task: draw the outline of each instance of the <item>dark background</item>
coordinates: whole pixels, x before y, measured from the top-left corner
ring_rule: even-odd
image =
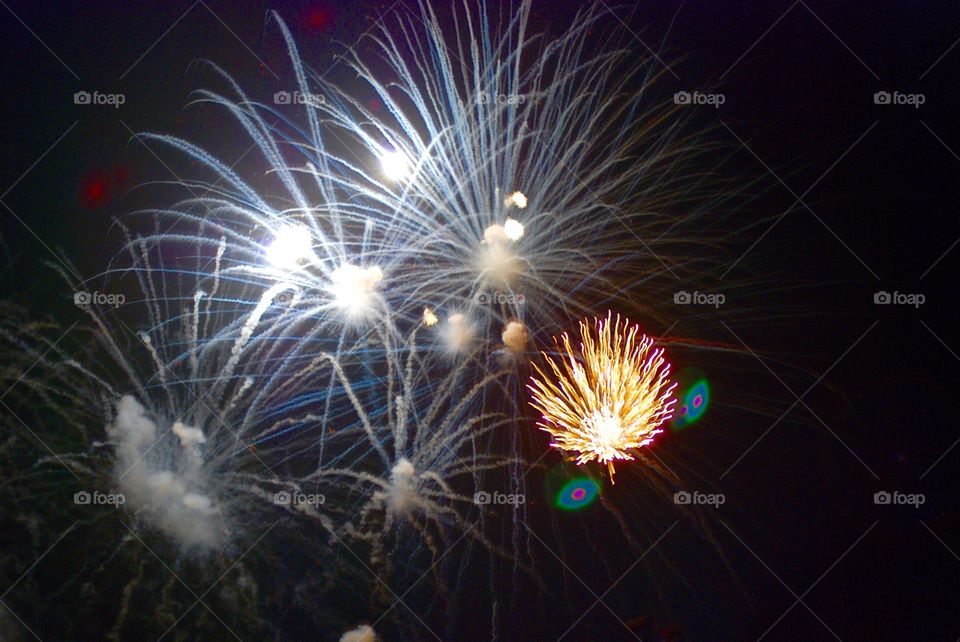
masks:
[[[960,7],[950,2],[800,2],[656,2],[611,7],[632,32],[638,55],[653,48],[668,66],[666,91],[717,91],[727,98],[720,110],[698,105],[694,119],[736,148],[735,168],[764,178],[766,189],[751,210],[763,214],[741,233],[744,248],[764,237],[725,278],[731,284],[763,274],[769,286],[726,317],[720,312],[710,338],[745,345],[758,354],[748,392],[770,399],[770,416],[724,412],[700,426],[733,445],[699,453],[706,486],[726,493],[728,505],[718,512],[717,543],[740,584],[721,574],[697,582],[698,612],[671,609],[669,593],[657,607],[632,598],[627,580],[605,599],[622,620],[649,615],[656,629],[678,622],[688,639],[847,640],[957,640],[960,636],[960,526],[957,520],[958,431],[951,408],[960,378],[960,335],[954,314],[960,231],[956,202],[960,162],[960,126],[956,118],[960,64]],[[168,132],[201,142],[214,140],[223,160],[243,157],[249,142],[217,139],[202,109],[186,107],[190,94],[210,77],[190,62],[209,57],[240,79],[251,95],[268,96],[289,77],[285,48],[265,14],[275,7],[289,23],[305,58],[317,70],[332,65],[337,41],[352,43],[393,5],[388,2],[7,2],[0,9],[4,101],[0,231],[6,248],[4,294],[54,316],[73,316],[69,290],[44,263],[62,250],[85,276],[101,272],[121,237],[111,223],[138,203],[134,187],[148,180],[173,178],[168,167],[130,136],[139,131]],[[532,615],[510,639],[553,639],[576,619],[595,599],[577,581],[567,577],[568,612]],[[606,558],[608,580],[583,575],[598,596],[630,565],[630,558],[604,549],[601,533],[569,563],[573,572]],[[565,638],[579,640],[630,639],[609,610],[597,606]],[[579,3],[535,0],[533,25],[555,34],[574,17]],[[873,505],[873,493],[883,490],[926,494],[923,508]],[[123,107],[74,105],[72,96],[80,90],[125,94]],[[924,294],[922,307],[873,305],[878,290]],[[875,91],[924,94],[923,106],[873,104]],[[778,417],[809,387],[811,392],[761,439]],[[742,384],[735,378],[714,382],[720,405],[724,388]],[[722,481],[720,475],[756,441],[756,445]]]

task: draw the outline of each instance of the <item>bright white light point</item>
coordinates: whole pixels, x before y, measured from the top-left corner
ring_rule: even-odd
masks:
[[[503,227],[506,237],[511,241],[517,241],[524,235],[524,226],[518,221],[508,217]]]
[[[599,411],[594,411],[586,421],[590,426],[596,436],[597,445],[605,450],[611,450],[619,443],[623,434],[623,428],[618,417],[614,416],[608,408],[604,408]]]
[[[404,153],[400,151],[388,151],[383,153],[380,160],[383,172],[388,180],[396,182],[406,178],[410,172],[410,164],[408,159]]]
[[[501,338],[505,346],[514,353],[520,353],[524,351],[528,340],[528,333],[526,327],[520,321],[510,321],[506,326],[502,333]]]
[[[509,195],[505,200],[505,204],[507,207],[514,206],[523,209],[527,207],[528,201],[527,197],[521,191],[517,191]]]
[[[352,316],[360,314],[369,309],[376,287],[383,279],[382,270],[376,266],[364,268],[348,263],[344,263],[331,274],[332,283],[330,291],[334,298],[335,304]]]
[[[378,642],[378,639],[374,630],[368,625],[362,625],[355,629],[347,632],[342,635],[339,642]]]
[[[523,262],[510,247],[512,240],[505,227],[495,223],[484,230],[484,239],[476,257],[476,266],[484,280],[490,280],[499,285],[510,284],[524,271]]]
[[[416,480],[414,466],[405,458],[401,458],[390,471],[390,486],[387,497],[389,507],[395,513],[404,514],[416,504]]]
[[[443,337],[447,344],[448,351],[452,353],[458,353],[463,351],[468,348],[472,340],[474,333],[474,329],[462,313],[455,313],[448,318],[447,323],[442,333]]]
[[[275,234],[274,239],[267,249],[266,254],[267,261],[275,267],[287,270],[296,269],[299,263],[312,255],[312,236],[308,228],[296,225],[291,225],[279,229]]]
[[[505,243],[508,239],[506,232],[503,226],[496,224],[494,224],[485,229],[484,234],[484,243],[491,244],[498,244]]]
[[[427,327],[431,327],[437,324],[439,320],[435,313],[428,307],[424,309],[423,316],[423,322]]]

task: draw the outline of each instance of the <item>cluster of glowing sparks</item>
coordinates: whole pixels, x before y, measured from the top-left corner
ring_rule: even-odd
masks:
[[[526,36],[531,1],[522,0],[498,37],[484,3],[462,3],[465,29],[443,29],[428,0],[421,0],[421,13],[370,36],[391,80],[380,80],[353,49],[344,59],[355,70],[362,89],[356,92],[309,73],[285,24],[276,17],[296,71],[299,95],[323,98],[304,105],[309,127],[247,97],[227,75],[239,98],[204,92],[202,101],[225,107],[242,126],[265,161],[271,189],[260,194],[261,171],[250,184],[214,154],[172,136],[144,134],[142,139],[164,143],[215,174],[201,197],[141,214],[169,219],[169,233],[128,234],[124,250],[145,294],[147,328],[139,336],[150,359],[122,350],[127,324],[111,323],[97,306],[81,305],[103,336],[75,358],[46,340],[27,353],[21,369],[0,368],[11,389],[50,354],[68,392],[62,398],[78,405],[85,439],[88,416],[111,416],[106,435],[64,458],[79,472],[112,455],[128,509],[190,556],[225,549],[271,510],[307,520],[305,543],[295,523],[279,547],[295,542],[338,563],[324,578],[355,580],[339,557],[347,538],[369,550],[369,560],[356,559],[389,591],[426,561],[445,597],[451,532],[520,568],[524,552],[521,511],[510,511],[512,538],[471,519],[477,508],[463,499],[495,482],[498,469],[522,492],[527,453],[513,437],[516,377],[541,340],[570,318],[596,314],[595,302],[607,298],[635,244],[618,226],[641,229],[643,238],[667,238],[660,231],[697,222],[700,211],[679,220],[647,216],[675,197],[687,203],[688,192],[670,189],[689,144],[684,136],[675,149],[668,110],[651,118],[630,74],[620,75],[619,59],[645,74],[624,51],[581,60],[601,12],[590,8],[556,44],[542,45],[545,35]],[[528,385],[541,428],[566,458],[547,478],[548,503],[561,511],[583,511],[603,498],[602,477],[574,466],[596,462],[614,475],[614,463],[634,460],[674,415],[675,430],[700,419],[711,402],[706,379],[673,374],[662,349],[627,320],[611,314],[579,322],[579,345],[564,333]],[[0,318],[0,347],[21,358],[6,307]],[[194,264],[172,269],[163,262],[187,242],[197,247]],[[476,97],[521,94],[534,90],[538,103],[491,104]],[[293,573],[295,595],[306,594],[317,576]],[[262,548],[262,564],[293,558],[285,551]],[[372,629],[365,625],[340,639],[374,640]],[[323,497],[324,507],[293,500],[296,494]],[[380,98],[376,115],[364,105],[368,89]],[[607,208],[637,216],[611,223]],[[472,555],[465,555],[457,579],[473,569]],[[40,378],[36,397],[46,399],[52,387]],[[499,627],[500,602],[494,601],[490,627]],[[100,400],[105,412],[91,413],[85,400]],[[316,545],[322,528],[336,546]],[[265,594],[271,607],[287,586]],[[262,474],[276,462],[285,476]],[[201,202],[210,216],[190,211]],[[471,53],[465,64],[452,52]],[[93,201],[105,192],[90,186]]]
[[[585,320],[579,323],[581,336],[580,359],[576,357],[567,333],[556,343],[564,358],[556,360],[544,353],[548,373],[536,366],[537,376],[530,378],[531,405],[543,415],[537,425],[553,437],[551,446],[567,452],[575,452],[578,465],[593,461],[607,465],[612,481],[615,460],[633,460],[632,451],[651,443],[655,435],[661,432],[659,426],[670,419],[676,402],[673,393],[677,384],[670,379],[670,365],[663,356],[663,348],[653,348],[653,340],[625,319],[609,314],[606,319],[594,319],[592,326]]]

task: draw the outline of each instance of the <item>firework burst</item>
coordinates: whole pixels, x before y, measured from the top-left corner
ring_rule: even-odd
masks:
[[[582,315],[580,350],[566,336],[528,387],[554,447],[608,467],[612,479],[615,461],[639,459],[656,492],[666,487],[665,475],[640,452],[672,415],[674,387],[663,351],[624,318],[589,319],[608,306],[627,304],[630,288],[643,286],[643,318],[674,316],[665,288],[677,283],[673,268],[697,271],[711,259],[696,250],[719,243],[708,176],[709,146],[674,121],[675,104],[653,97],[658,72],[621,44],[590,53],[599,35],[607,14],[597,6],[583,10],[571,28],[552,41],[532,30],[530,0],[501,15],[481,3],[462,3],[451,31],[426,0],[414,12],[383,23],[340,61],[350,72],[343,81],[310,72],[284,22],[273,14],[288,49],[296,82],[284,87],[321,98],[299,106],[260,102],[220,67],[209,65],[227,91],[198,91],[194,99],[223,108],[250,144],[252,172],[220,160],[221,128],[211,149],[167,135],[143,134],[143,142],[162,142],[190,161],[190,180],[174,181],[175,202],[137,212],[153,224],[145,230],[120,224],[127,244],[102,275],[106,283],[131,283],[139,304],[118,312],[84,303],[90,345],[57,346],[59,329],[25,327],[26,315],[0,307],[0,384],[20,415],[35,409],[44,451],[18,433],[0,445],[0,468],[18,473],[0,492],[32,516],[59,504],[37,502],[38,488],[62,496],[99,489],[123,491],[124,511],[99,520],[86,504],[49,511],[48,542],[59,536],[60,521],[93,524],[88,566],[98,568],[117,558],[135,572],[115,575],[124,586],[102,593],[130,595],[111,623],[121,638],[146,613],[167,613],[196,596],[173,595],[175,578],[143,571],[155,556],[129,544],[171,545],[179,565],[201,579],[237,568],[222,600],[247,638],[260,638],[275,605],[289,600],[327,627],[354,610],[326,599],[335,589],[358,604],[371,592],[379,623],[382,602],[405,596],[429,573],[435,580],[422,596],[435,612],[455,613],[462,579],[488,573],[491,589],[490,638],[508,623],[519,581],[543,584],[526,536],[534,502],[507,509],[479,501],[490,493],[526,499],[536,455],[514,423],[528,350]],[[252,578],[285,562],[299,570],[258,587]],[[378,628],[425,624],[395,614]],[[178,624],[159,619],[151,625],[162,638]],[[90,288],[61,273],[76,293]],[[65,632],[58,639],[103,638]],[[21,429],[3,414],[0,428]],[[511,617],[528,619],[525,603]]]
[[[653,348],[653,339],[639,332],[639,327],[608,312],[606,320],[595,320],[592,329],[586,320],[580,322],[582,361],[576,359],[568,334],[564,334],[557,344],[565,358],[556,360],[543,353],[552,376],[534,365],[539,377],[533,376],[528,387],[533,394],[531,405],[543,415],[538,427],[554,436],[553,447],[578,453],[577,462],[581,464],[594,460],[607,464],[612,480],[615,460],[633,460],[634,456],[630,451],[651,443],[661,424],[671,418],[675,400],[672,395],[677,384],[670,381],[670,364],[663,358],[663,348]]]

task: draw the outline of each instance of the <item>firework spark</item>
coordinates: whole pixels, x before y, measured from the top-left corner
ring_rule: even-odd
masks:
[[[553,447],[578,453],[577,462],[581,464],[594,460],[607,464],[612,480],[615,460],[632,460],[634,456],[629,451],[651,443],[661,424],[670,419],[676,401],[672,396],[677,383],[670,381],[670,364],[663,358],[663,348],[653,348],[653,339],[639,332],[639,327],[608,313],[606,320],[594,320],[593,329],[586,320],[580,322],[582,363],[576,359],[567,333],[556,343],[565,357],[558,361],[543,353],[552,377],[535,365],[539,378],[533,376],[528,387],[532,393],[531,405],[543,415],[537,426],[554,436]]]

